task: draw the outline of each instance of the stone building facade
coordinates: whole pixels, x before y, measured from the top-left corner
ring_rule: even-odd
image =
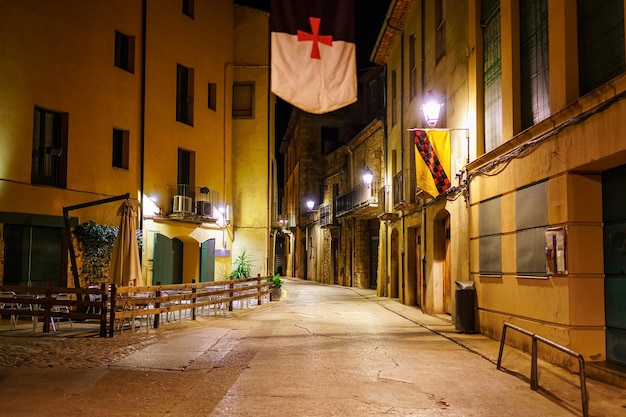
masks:
[[[583,355],[585,360],[607,368],[626,364],[626,315],[622,301],[626,295],[622,248],[626,215],[622,189],[626,183],[626,143],[621,136],[626,92],[624,1],[594,2],[472,0],[465,2],[424,1],[394,0],[391,5],[371,58],[387,68],[387,131],[384,175],[386,184],[392,184],[392,195],[385,209],[387,222],[381,234],[381,268],[389,279],[379,291],[435,315],[456,319],[468,315],[479,332],[499,339],[504,323],[515,324]],[[395,187],[410,176],[415,165],[409,129],[427,127],[419,110],[430,90],[436,93],[444,104],[437,128],[450,129],[451,176],[454,186],[441,196],[425,196],[418,186]],[[476,287],[472,310],[457,309],[455,281],[472,281]],[[562,366],[576,367],[570,357],[549,348],[539,355]],[[511,334],[509,342],[521,348],[528,348],[528,338]]]

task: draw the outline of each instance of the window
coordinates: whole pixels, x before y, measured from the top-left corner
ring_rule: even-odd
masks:
[[[254,100],[255,84],[252,82],[238,82],[233,84],[233,101],[232,118],[254,118]]]
[[[208,86],[208,108],[215,111],[216,109],[217,92],[217,88],[216,83],[209,83]]]
[[[410,85],[410,99],[416,98],[417,94],[417,77],[416,54],[416,38],[415,34],[409,35],[409,63],[410,77],[409,81]]]
[[[522,129],[526,129],[550,116],[549,73],[548,16],[548,0],[526,0],[520,2],[520,33],[521,95]]]
[[[435,0],[435,26],[436,30],[435,37],[435,45],[436,63],[446,54],[446,34],[445,15],[444,0]]]
[[[479,272],[482,274],[500,275],[502,272],[502,243],[501,220],[501,203],[500,196],[480,203],[478,208],[479,246]]]
[[[195,175],[195,154],[194,152],[179,148],[178,151],[177,186],[176,195],[180,195],[190,197],[192,196],[191,192],[194,185],[192,181]]]
[[[183,14],[191,18],[192,19],[194,19],[195,15],[195,0],[182,0],[182,10]]]
[[[501,79],[502,75],[501,64],[501,44],[500,21],[500,13],[499,0],[484,0],[482,8],[483,48],[484,52],[483,61],[484,107],[485,143],[485,151],[488,152],[494,149],[502,143],[502,90]]]
[[[36,107],[34,111],[33,137],[32,148],[31,175],[31,182],[35,184],[45,185],[66,188],[67,156],[68,113],[60,113]]]
[[[134,74],[134,37],[126,35],[118,31],[115,31],[115,66]]]
[[[600,2],[592,0],[577,0],[578,29],[579,90],[581,96],[588,93],[626,70],[624,36],[624,0],[604,0]]]
[[[397,90],[397,75],[394,69],[391,74],[391,94],[392,98],[391,113],[391,122],[393,127],[397,122],[397,107],[398,103]]]
[[[548,221],[547,187],[548,183],[545,181],[516,191],[515,202],[516,246],[516,267],[518,275],[546,276],[545,237]],[[532,204],[527,203],[532,200]]]
[[[176,120],[183,123],[193,126],[193,69],[187,68],[177,63],[176,106]]]
[[[332,152],[338,148],[340,144],[339,139],[339,128],[335,127],[330,127],[322,126],[321,129],[322,155],[327,155]]]
[[[122,130],[114,128],[113,130],[112,143],[112,166],[117,168],[128,169],[129,167],[129,132],[126,130]]]

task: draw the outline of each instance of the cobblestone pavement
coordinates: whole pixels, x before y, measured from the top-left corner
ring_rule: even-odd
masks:
[[[479,335],[458,335],[448,321],[427,315],[391,300],[376,297],[373,291],[322,285],[295,279],[286,279],[287,296],[280,301],[217,316],[168,324],[157,330],[128,332],[106,339],[95,337],[97,330],[86,330],[76,323],[71,330],[66,322],[56,334],[33,334],[26,322],[22,330],[6,331],[7,320],[0,325],[0,415],[14,417],[41,415],[70,416],[355,416],[378,415],[421,416],[581,416],[580,393],[567,372],[542,365],[541,392],[532,392],[524,376],[529,365],[528,358],[513,349],[506,349],[504,361],[509,372],[496,371],[493,360],[496,342]],[[590,381],[590,416],[626,416],[626,395],[623,390]]]

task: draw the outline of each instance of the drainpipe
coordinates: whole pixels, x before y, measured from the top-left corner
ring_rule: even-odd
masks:
[[[421,265],[422,273],[422,284],[421,295],[422,299],[421,306],[422,311],[426,310],[426,272],[427,234],[427,226],[426,222],[427,218],[426,213],[426,209],[422,203],[422,261]],[[425,38],[424,40],[425,32],[424,28],[425,20],[425,0],[421,0],[421,17],[420,15],[421,22],[420,26],[421,30],[421,93],[423,97],[425,89],[425,72],[426,68],[425,61]]]
[[[389,224],[385,220],[383,248],[384,270],[381,277],[382,283],[381,283],[383,290],[381,295],[385,298],[388,294],[388,283],[387,283],[389,255]],[[388,133],[386,111],[383,120],[383,140],[384,164],[383,164],[385,171],[383,176],[387,178],[388,172],[387,166],[388,162]],[[384,109],[387,109],[387,82],[388,68],[386,64],[385,64],[383,69],[385,82],[383,84],[384,92],[383,96],[384,104]],[[385,188],[385,206],[393,207],[393,202],[389,200],[387,190]],[[384,187],[388,182],[393,183],[393,175],[391,181],[385,180],[384,183]],[[386,207],[384,207],[384,211],[386,211]]]
[[[140,182],[139,205],[140,209],[139,224],[139,229],[143,231],[143,219],[144,215],[143,210],[143,198],[144,194],[145,170],[145,119],[146,111],[145,107],[146,101],[146,52],[147,20],[147,0],[143,0],[142,9],[142,28],[141,75],[140,120]]]
[[[405,271],[406,273],[405,262],[405,214],[403,213],[401,220],[401,233],[400,237],[401,247],[401,263],[400,261],[401,274],[398,275],[401,277],[401,282],[398,283],[398,295],[401,302],[405,301],[404,289],[406,280]],[[404,143],[404,137],[406,133],[405,129],[404,106],[405,90],[404,81],[405,77],[401,75],[400,86],[400,98],[401,96],[400,105],[401,114],[400,119],[401,149],[401,156],[403,171],[404,171],[405,162],[404,157],[405,150]],[[401,49],[401,68],[405,69],[405,43],[404,30],[400,31]]]

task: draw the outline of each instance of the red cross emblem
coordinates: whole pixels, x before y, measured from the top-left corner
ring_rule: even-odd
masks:
[[[316,59],[321,59],[319,47],[319,43],[326,44],[324,45],[332,46],[332,35],[327,35],[319,36],[319,30],[321,19],[314,17],[309,17],[312,33],[308,33],[304,31],[299,30],[297,31],[298,41],[312,41],[312,45],[311,58]]]

